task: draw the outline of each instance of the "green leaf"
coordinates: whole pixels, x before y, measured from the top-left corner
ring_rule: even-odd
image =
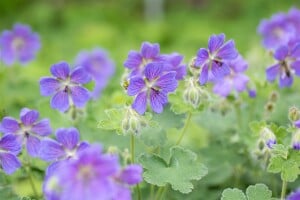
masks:
[[[145,129],[141,131],[140,138],[143,142],[145,145],[155,147],[161,146],[165,145],[165,144],[167,140],[166,132],[160,128],[158,127],[154,129],[151,127],[147,128],[145,128]]]
[[[221,200],[247,200],[246,197],[242,191],[238,189],[234,188],[235,189],[227,188],[229,189],[225,189],[222,194]]]
[[[246,197],[245,194],[241,190],[234,188],[233,189],[229,188],[224,190],[222,194],[221,200],[272,200],[272,194],[271,190],[269,190],[267,186],[263,184],[258,184],[254,185],[250,185],[246,190]]]
[[[285,127],[279,126],[281,127],[276,127],[278,128],[274,130],[276,131],[273,131],[275,135],[278,142],[282,142],[288,133],[287,129],[285,128],[287,127]]]
[[[297,163],[295,161],[291,160],[287,160],[286,163],[285,161],[282,167],[282,171],[281,176],[282,180],[284,180],[288,182],[294,182],[297,178],[299,173],[299,169]]]
[[[188,193],[192,191],[193,187],[192,180],[199,180],[206,175],[208,171],[206,167],[202,164],[197,161],[197,155],[191,151],[180,147],[173,147],[170,151],[170,160],[166,161],[157,155],[147,155],[143,154],[139,160],[145,169],[145,171],[143,175],[146,182],[159,186],[164,186],[168,183],[171,185],[172,189],[177,190],[182,193]]]
[[[255,184],[257,185],[252,186],[254,185],[249,186],[246,190],[246,193],[248,200],[270,200],[272,196],[272,191],[268,189],[268,187],[266,185],[262,184]]]
[[[107,114],[107,119],[104,119],[99,122],[98,127],[107,130],[115,130],[119,133],[121,133],[121,123],[124,116],[124,109],[118,109],[115,108],[111,109],[105,110],[106,116]]]
[[[290,149],[289,155],[289,159],[292,160],[296,162],[299,167],[300,165],[300,152],[298,150]]]
[[[178,115],[173,113],[169,108],[170,107],[166,106],[163,113],[158,114],[154,114],[152,120],[153,120],[159,123],[159,125],[165,129],[172,128],[180,128],[182,127],[184,123],[183,123],[185,118],[186,118],[185,114]],[[177,123],[174,123],[175,122]]]
[[[266,122],[262,121],[261,122],[257,121],[253,121],[249,123],[249,126],[252,132],[256,135],[258,135],[262,128],[266,126]]]
[[[288,153],[288,147],[285,146],[281,144],[276,144],[272,146],[272,151],[270,152],[272,152],[274,156],[278,156],[283,158],[286,159],[287,159]]]
[[[270,160],[267,170],[269,172],[274,173],[278,173],[282,171],[283,163],[284,165],[285,160],[280,157],[272,157]]]

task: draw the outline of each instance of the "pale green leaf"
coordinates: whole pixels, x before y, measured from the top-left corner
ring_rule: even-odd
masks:
[[[288,147],[285,146],[281,144],[276,144],[272,146],[272,153],[274,156],[278,156],[283,158],[286,159],[287,159],[288,153]]]
[[[291,160],[287,160],[286,163],[285,161],[282,167],[282,171],[281,176],[282,180],[289,182],[294,182],[297,178],[299,173],[299,169],[297,163],[295,161]]]
[[[285,160],[280,157],[272,157],[270,160],[267,170],[269,172],[274,173],[278,173],[282,171],[283,163],[284,165]]]
[[[248,200],[270,200],[272,196],[272,191],[268,189],[268,187],[266,185],[262,184],[255,184],[257,185],[252,185],[247,188],[246,193]]]
[[[227,188],[229,189],[225,189],[222,194],[221,200],[247,200],[246,197],[242,191],[238,189],[234,188],[235,189]]]
[[[146,182],[159,186],[164,186],[168,183],[171,185],[172,189],[177,190],[182,193],[188,193],[192,191],[193,187],[192,180],[199,180],[207,174],[207,168],[202,164],[198,162],[196,154],[189,150],[184,149],[180,147],[173,147],[170,151],[170,160],[166,161],[154,154],[150,155],[142,155],[139,160],[143,166],[145,170],[144,175],[143,175]]]

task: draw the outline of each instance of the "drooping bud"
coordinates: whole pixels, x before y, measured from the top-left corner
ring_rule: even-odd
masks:
[[[144,118],[144,116],[139,115],[135,110],[130,107],[127,107],[125,111],[124,119],[122,121],[122,129],[124,133],[137,134],[141,131],[141,129],[147,125],[147,121]]]
[[[276,136],[274,134],[269,128],[265,127],[260,131],[261,138],[265,143],[265,145],[269,147],[270,149],[274,146],[273,145],[277,143],[276,138]]]
[[[292,140],[292,145],[293,149],[298,150],[300,150],[300,129],[296,129],[298,130],[294,133]]]
[[[192,105],[195,109],[199,107],[200,103],[208,99],[209,97],[207,92],[204,88],[204,87],[199,85],[197,80],[194,80],[196,79],[192,77],[188,79],[187,78],[185,88],[186,88],[183,93],[183,98],[185,103],[188,104]]]
[[[273,103],[277,102],[277,101],[279,97],[279,95],[277,91],[272,91],[270,95],[269,96],[269,101],[271,102],[275,102]]]
[[[293,106],[289,108],[288,117],[291,122],[295,122],[299,120],[300,118],[300,111],[297,107]]]

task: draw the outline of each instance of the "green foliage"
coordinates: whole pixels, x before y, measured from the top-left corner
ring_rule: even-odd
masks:
[[[153,154],[143,154],[139,160],[145,169],[144,175],[143,175],[146,182],[159,186],[165,186],[169,183],[172,187],[172,189],[177,190],[182,193],[188,193],[192,191],[193,187],[192,180],[199,180],[206,175],[208,171],[206,167],[202,164],[198,162],[196,154],[189,150],[179,147],[174,147],[170,149],[170,159],[167,161],[157,155]]]
[[[288,182],[294,182],[297,178],[299,174],[299,159],[300,157],[299,152],[294,151],[296,150],[290,149],[287,153],[285,149],[281,151],[278,154],[279,145],[277,145],[274,153],[269,162],[268,169],[267,167],[268,172],[275,173],[281,173],[281,179]],[[280,149],[284,149],[283,147],[280,147]],[[289,154],[286,157],[285,154]]]
[[[222,194],[221,200],[271,200],[272,198],[272,194],[271,190],[269,190],[267,186],[263,184],[258,184],[254,185],[250,185],[246,190],[246,195],[240,190],[235,188],[233,189],[229,188],[224,190]]]
[[[115,108],[111,109],[105,110],[106,116],[107,114],[107,119],[104,119],[99,122],[98,127],[107,130],[115,130],[118,134],[122,134],[122,128],[121,123],[123,119],[125,110],[122,108],[116,109]]]
[[[247,200],[246,196],[244,194],[241,190],[235,188],[233,189],[229,188],[223,191],[221,200]]]

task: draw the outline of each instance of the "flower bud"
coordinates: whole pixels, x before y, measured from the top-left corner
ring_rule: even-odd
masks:
[[[140,132],[141,128],[147,125],[147,123],[145,119],[143,119],[143,116],[141,116],[133,109],[131,107],[127,107],[125,111],[124,119],[122,121],[122,129],[124,133],[138,134]]]
[[[279,96],[278,92],[274,91],[273,90],[269,97],[269,101],[274,102],[274,103],[277,102],[277,101],[279,97]]]
[[[278,143],[276,141],[276,136],[274,134],[269,128],[265,127],[260,131],[261,138],[264,140],[266,146],[269,146],[267,147],[272,148],[274,144]]]
[[[288,117],[291,122],[295,122],[299,120],[300,118],[300,111],[297,107],[293,106],[290,108],[289,107]]]
[[[292,140],[292,145],[293,149],[298,150],[300,150],[300,129],[296,129],[298,130],[294,133]]]
[[[183,93],[183,98],[185,102],[186,103],[191,105],[195,108],[199,107],[200,104],[203,99],[204,101],[208,99],[208,93],[196,82],[198,81],[193,78],[191,78],[187,80],[186,84],[186,88]]]

